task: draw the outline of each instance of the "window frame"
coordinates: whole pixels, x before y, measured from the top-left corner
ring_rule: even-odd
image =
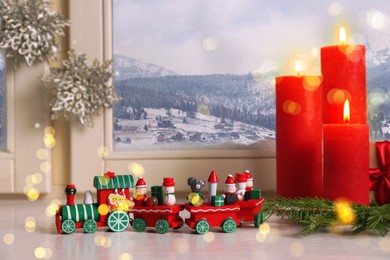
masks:
[[[73,119],[70,132],[71,148],[70,156],[71,164],[71,181],[77,183],[80,191],[90,189],[90,181],[93,176],[101,174],[107,171],[122,172],[131,171],[127,166],[132,162],[137,161],[144,165],[147,172],[165,171],[178,178],[186,178],[199,172],[207,178],[213,167],[226,171],[230,169],[234,171],[249,168],[259,171],[265,166],[264,180],[267,187],[263,186],[265,190],[275,190],[275,171],[276,149],[275,141],[262,141],[257,149],[218,150],[152,151],[115,151],[113,143],[113,109],[105,109],[99,116],[94,116],[93,120],[94,124],[92,128],[84,127]],[[88,60],[92,60],[96,58],[100,60],[112,60],[112,0],[71,0],[70,5],[70,18],[72,22],[70,30],[70,38],[71,48],[79,52],[86,53]],[[103,147],[108,150],[103,156],[98,154],[98,150]],[[187,174],[180,174],[184,169]],[[190,166],[193,162],[195,167]],[[159,177],[156,172],[155,178]]]

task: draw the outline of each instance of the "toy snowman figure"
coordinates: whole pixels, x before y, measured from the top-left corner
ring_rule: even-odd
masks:
[[[135,189],[133,193],[133,199],[136,206],[144,206],[147,198],[146,194],[147,192],[147,187],[146,183],[143,178],[144,177],[139,177],[135,187]]]
[[[176,198],[174,194],[175,190],[175,186],[174,179],[170,177],[163,179],[163,186],[164,196],[163,205],[170,206],[172,206],[176,204]]]
[[[246,174],[240,173],[236,173],[236,181],[237,189],[236,193],[239,200],[244,200],[246,189],[247,182],[247,178]]]
[[[232,175],[228,175],[224,185],[224,193],[223,195],[225,199],[224,199],[226,204],[234,204],[237,200],[237,195],[235,194],[236,190],[236,185],[234,179]]]

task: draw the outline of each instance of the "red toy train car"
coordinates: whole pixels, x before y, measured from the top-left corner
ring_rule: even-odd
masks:
[[[94,176],[94,186],[97,190],[97,202],[94,202],[91,193],[87,192],[83,204],[75,204],[74,199],[76,191],[76,187],[71,184],[66,187],[65,192],[67,196],[67,201],[66,205],[60,205],[55,217],[55,220],[58,233],[71,233],[78,229],[82,229],[87,233],[92,233],[96,231],[98,227],[108,227],[111,231],[118,232],[126,230],[131,225],[135,231],[140,232],[144,231],[148,227],[154,227],[157,233],[164,234],[170,229],[179,229],[186,224],[200,234],[206,233],[210,228],[219,227],[224,231],[229,233],[235,231],[236,227],[248,222],[253,223],[256,228],[264,221],[263,215],[260,211],[264,201],[263,197],[254,199],[241,200],[229,205],[223,205],[217,206],[210,203],[204,203],[195,206],[191,203],[166,205],[164,197],[168,196],[173,193],[168,193],[169,189],[165,190],[161,190],[160,203],[154,196],[147,198],[145,197],[146,186],[143,181],[142,185],[134,185],[134,180],[132,175],[116,175],[112,172],[108,172],[102,176]],[[184,221],[179,215],[184,209],[190,213],[190,217]],[[136,193],[143,189],[143,197]],[[134,187],[135,189],[130,197],[130,192]]]

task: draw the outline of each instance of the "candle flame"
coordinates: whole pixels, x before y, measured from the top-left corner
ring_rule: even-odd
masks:
[[[296,63],[296,64],[295,68],[298,76],[300,76],[301,70],[302,72],[302,67],[300,63]]]
[[[344,119],[345,123],[348,123],[350,120],[350,110],[349,101],[347,98],[344,103]]]
[[[342,45],[346,43],[347,38],[346,33],[346,31],[344,27],[340,27],[339,34],[340,43],[342,44]]]

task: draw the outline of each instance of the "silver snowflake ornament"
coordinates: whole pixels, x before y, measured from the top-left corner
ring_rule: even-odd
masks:
[[[90,66],[87,62],[86,55],[82,54],[77,55],[73,50],[70,50],[68,59],[62,62],[62,68],[51,68],[51,74],[42,78],[52,95],[52,99],[50,103],[53,119],[63,116],[68,119],[71,114],[76,115],[82,125],[92,126],[92,114],[102,108],[111,108],[114,102],[119,101],[120,97],[116,93],[114,86],[108,84],[113,74],[111,67],[111,60],[100,63],[96,58]]]
[[[26,62],[28,66],[32,66],[37,60],[43,61],[49,59],[55,60],[55,52],[59,50],[54,37],[64,35],[64,27],[69,26],[69,21],[63,18],[60,14],[49,10],[49,2],[42,0],[0,0],[0,47],[6,50],[7,57],[13,57],[16,66],[22,59]]]

